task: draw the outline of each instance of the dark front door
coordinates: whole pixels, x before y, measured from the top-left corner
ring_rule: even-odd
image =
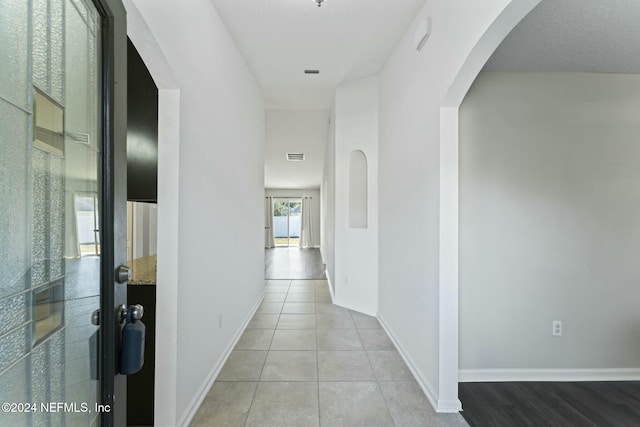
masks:
[[[124,10],[119,0],[5,0],[0,4],[0,402],[4,403],[0,417],[0,426],[65,426],[122,425],[126,412],[125,379],[117,374],[120,325],[117,318],[117,306],[126,303],[125,285],[116,282],[115,269],[126,260],[126,26]]]

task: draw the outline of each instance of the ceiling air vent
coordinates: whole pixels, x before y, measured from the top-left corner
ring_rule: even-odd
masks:
[[[286,153],[287,159],[289,161],[303,161],[304,159],[304,153]]]
[[[318,74],[321,72],[317,69],[305,69],[304,72],[306,74]]]

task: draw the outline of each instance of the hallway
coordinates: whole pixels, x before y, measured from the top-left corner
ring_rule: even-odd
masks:
[[[267,280],[264,301],[252,319],[194,418],[191,426],[258,426],[262,427],[353,426],[467,426],[460,414],[436,414],[386,334],[376,319],[332,304],[326,280]]]
[[[278,247],[276,248],[265,249],[265,277],[267,280],[294,279],[300,280],[317,279],[326,279],[325,266],[322,261],[320,250],[315,248],[307,249],[302,249],[295,247]]]

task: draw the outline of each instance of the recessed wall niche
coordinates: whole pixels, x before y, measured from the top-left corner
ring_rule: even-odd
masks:
[[[349,181],[348,208],[349,212],[348,219],[349,228],[367,228],[368,224],[367,208],[368,202],[367,161],[366,154],[360,150],[355,150],[350,153],[349,160]]]

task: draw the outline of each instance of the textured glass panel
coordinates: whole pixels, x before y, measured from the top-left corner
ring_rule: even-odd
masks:
[[[29,374],[28,366],[29,359],[25,358],[15,365],[11,367],[8,371],[0,375],[0,402],[29,402],[28,388],[29,388],[28,382]],[[31,425],[29,414],[19,413],[1,413],[0,418],[3,426],[20,427],[26,427]]]
[[[0,301],[0,335],[24,323],[28,320],[29,309],[28,294],[24,293],[19,295]]]
[[[74,8],[77,14],[82,17],[83,21],[87,22],[88,16],[88,12],[86,7],[82,0],[71,0],[69,1],[70,5],[69,6]]]
[[[50,375],[50,392],[52,401],[65,401],[64,390],[64,358],[65,350],[64,339],[65,339],[64,329],[53,335],[49,341]]]
[[[65,183],[64,176],[64,160],[56,156],[51,156],[50,161],[50,190],[49,194],[50,206],[50,238],[49,242],[50,264],[50,277],[55,280],[63,275],[63,261],[65,219],[64,204],[65,191],[64,187]]]
[[[100,289],[100,260],[98,257],[91,256],[66,260],[65,269],[65,295],[67,299],[84,298],[99,295]],[[98,302],[95,308],[100,307]]]
[[[88,27],[94,28],[91,20],[95,18],[86,5],[92,3],[79,0],[66,0],[65,44],[64,49],[67,62],[65,96],[65,128],[66,132],[64,164],[65,172],[65,219],[63,230],[66,242],[66,255],[75,255],[64,260],[65,313],[64,340],[64,358],[58,361],[64,365],[59,371],[65,373],[61,382],[64,387],[64,401],[95,403],[97,395],[97,381],[92,379],[96,374],[98,356],[95,348],[90,345],[96,341],[98,327],[91,324],[91,315],[100,305],[100,258],[95,256],[80,256],[76,219],[76,197],[97,191],[98,165],[95,147],[98,140],[98,109],[96,92],[98,87],[98,77],[97,56],[99,52],[95,46],[95,39]],[[97,414],[81,414],[65,413],[65,425],[89,425]]]
[[[0,371],[2,371],[10,366],[27,353],[28,349],[28,341],[30,326],[30,325],[22,327],[11,333],[7,334],[0,338]]]
[[[66,301],[65,310],[66,321],[65,334],[65,360],[66,366],[65,371],[66,397],[70,401],[78,393],[82,393],[84,402],[89,403],[91,407],[97,400],[97,392],[96,381],[91,379],[96,377],[97,367],[97,334],[98,327],[91,324],[90,320],[92,312],[99,307],[99,296]]]
[[[64,418],[64,413],[53,413],[51,414],[50,415],[50,427],[62,427],[65,425]]]
[[[87,337],[86,339],[78,341],[84,343],[84,351],[75,358],[73,359],[67,359],[65,382],[68,384],[75,384],[85,382],[90,379],[90,370],[88,352],[89,348],[88,343],[89,341]]]
[[[65,426],[64,415],[66,415],[62,412],[58,412],[60,413],[53,413],[49,414],[50,427],[63,427]],[[55,400],[52,401],[65,401],[64,399],[60,400],[53,399]],[[72,426],[72,424],[67,424],[67,426]]]
[[[49,154],[34,147],[32,151],[32,193],[33,203],[32,207],[33,213],[32,242],[32,286],[36,286],[48,282],[49,277],[46,264],[48,259],[48,206]]]
[[[29,197],[28,184],[29,180],[28,173],[29,127],[28,115],[15,107],[0,99],[0,223],[0,290],[0,298],[13,294],[25,288],[25,276],[31,261],[29,242],[28,207]]]
[[[95,109],[90,107],[88,103],[89,75],[88,77],[89,60],[88,33],[85,21],[78,13],[74,6],[68,6],[66,20],[66,54],[67,72],[65,124],[66,129],[71,134],[89,135],[88,118],[95,114]],[[82,10],[86,11],[83,5]]]
[[[88,91],[88,104],[94,113],[88,117],[88,132],[91,136],[91,145],[96,151],[100,147],[99,142],[100,142],[98,121],[99,117],[97,113],[99,106],[98,102],[99,96],[97,88],[99,87],[98,83],[99,71],[98,40],[97,32],[93,33],[89,33],[88,47],[89,53],[89,57],[88,80],[89,84]],[[92,155],[92,161],[96,159],[96,155]]]
[[[0,56],[1,60],[0,73],[0,96],[5,98],[30,111],[28,97],[31,87],[29,83],[28,66],[29,48],[28,43],[29,31],[28,2],[24,0],[2,0],[0,18]],[[13,123],[9,121],[4,123]]]
[[[48,40],[49,30],[48,32],[49,23],[48,0],[33,0],[33,18],[32,59],[33,61],[32,66],[33,84],[45,92],[50,94],[48,77],[49,71],[49,57]]]
[[[65,90],[64,86],[65,76],[65,48],[64,25],[65,8],[64,0],[50,0],[51,13],[50,30],[50,58],[51,68],[50,67],[51,90],[50,95],[61,104],[64,104],[64,96]]]
[[[100,16],[96,9],[91,5],[87,5],[87,26],[90,31],[91,35],[95,36],[98,34],[100,26],[99,22]],[[86,0],[83,1],[87,4]]]
[[[89,398],[90,384],[86,382],[73,384],[67,384],[65,400],[69,402],[87,402],[90,407],[94,406]],[[74,413],[70,412],[65,414],[66,422],[66,426],[88,426],[92,415],[87,413]]]
[[[48,396],[47,389],[48,391],[49,365],[47,347],[46,343],[33,348],[31,355],[31,401],[38,403],[51,401]],[[38,427],[47,425],[47,418],[45,413],[39,412],[33,414],[33,424]]]
[[[31,414],[32,418],[32,424],[30,424],[34,427],[48,427],[49,425],[48,421],[49,415],[48,413],[37,411],[39,412],[36,412]]]

